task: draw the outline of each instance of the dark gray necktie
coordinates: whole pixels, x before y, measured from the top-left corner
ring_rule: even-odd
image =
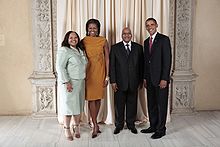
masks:
[[[128,56],[130,53],[129,44],[126,44],[126,50]]]

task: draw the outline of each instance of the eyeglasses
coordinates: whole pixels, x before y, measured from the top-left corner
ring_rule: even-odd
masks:
[[[121,35],[131,35],[131,33],[124,33]]]

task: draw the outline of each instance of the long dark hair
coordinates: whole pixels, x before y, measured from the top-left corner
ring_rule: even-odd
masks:
[[[78,39],[78,44],[77,42],[76,48],[78,48],[82,50],[83,50],[82,44],[81,43],[80,38],[78,34],[79,33],[77,33],[74,31],[68,31],[65,35],[64,40],[62,42],[61,46],[64,47],[62,46],[70,48],[70,45],[68,41],[69,37],[71,33],[75,33]]]
[[[98,33],[97,36],[99,36],[100,32],[100,28],[101,24],[100,24],[99,20],[95,19],[89,19],[86,24],[86,36],[89,36],[88,30],[89,24],[95,24],[96,25],[98,29]]]

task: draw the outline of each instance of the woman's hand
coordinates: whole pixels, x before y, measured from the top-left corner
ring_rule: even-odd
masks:
[[[103,87],[107,87],[108,83],[108,80],[105,79],[104,82]]]
[[[72,92],[73,88],[71,83],[69,82],[66,83],[67,90],[68,92]]]

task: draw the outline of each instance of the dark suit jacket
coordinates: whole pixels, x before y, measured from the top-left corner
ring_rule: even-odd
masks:
[[[158,86],[161,80],[165,80],[169,82],[170,78],[171,60],[171,47],[169,37],[159,33],[156,34],[151,50],[151,55],[149,52],[149,38],[147,38],[144,42],[144,79],[145,79],[149,82],[150,78],[154,86]]]
[[[131,51],[128,57],[123,42],[119,42],[111,47],[110,54],[110,68],[109,72],[110,76],[110,83],[117,83],[119,90],[123,91],[128,90],[128,88],[131,90],[137,90],[138,87],[140,83],[143,79],[143,49],[142,45],[139,44],[134,42],[131,42]]]

